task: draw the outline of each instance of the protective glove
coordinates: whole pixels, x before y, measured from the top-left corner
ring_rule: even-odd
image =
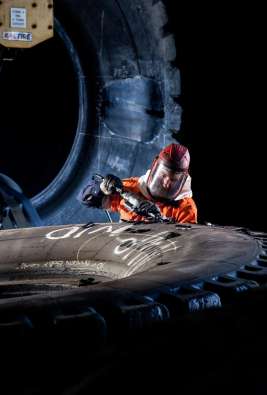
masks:
[[[109,175],[106,175],[100,185],[100,188],[102,192],[106,195],[110,195],[118,190],[122,190],[123,186],[122,181],[117,177],[111,174],[107,174]]]
[[[154,218],[158,218],[162,216],[161,215],[159,208],[152,202],[143,200],[145,201],[141,201],[139,205],[136,209],[135,212],[140,215],[146,217]]]

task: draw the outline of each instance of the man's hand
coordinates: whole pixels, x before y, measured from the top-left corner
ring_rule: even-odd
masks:
[[[122,181],[117,177],[111,174],[107,174],[109,175],[106,175],[100,185],[100,188],[102,192],[106,195],[110,195],[115,192],[116,192],[117,189],[122,190],[123,186]]]
[[[160,210],[159,209],[153,202],[149,201],[142,201],[137,209],[135,210],[139,215],[152,218],[157,218],[161,216]]]

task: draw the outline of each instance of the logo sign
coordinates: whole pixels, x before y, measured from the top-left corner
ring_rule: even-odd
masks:
[[[54,23],[54,9],[53,0],[0,0],[0,53],[1,51],[1,46],[9,48],[31,48],[40,43],[53,37]]]
[[[13,28],[26,28],[26,23],[27,15],[26,8],[11,8],[10,11],[10,27]]]
[[[2,37],[4,40],[17,41],[22,41],[31,42],[32,40],[32,33],[26,32],[3,32]]]

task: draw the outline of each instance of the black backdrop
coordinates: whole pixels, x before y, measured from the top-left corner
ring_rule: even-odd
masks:
[[[266,204],[265,141],[266,122],[264,117],[265,89],[264,77],[266,68],[264,57],[263,10],[250,4],[235,8],[227,3],[211,5],[203,2],[197,5],[192,2],[180,2],[169,0],[167,4],[169,13],[169,29],[174,32],[177,45],[177,64],[181,71],[182,93],[180,102],[183,108],[182,128],[178,136],[179,141],[190,147],[192,162],[191,171],[194,196],[199,208],[200,220],[217,224],[245,226],[255,229],[267,231],[266,220]]]

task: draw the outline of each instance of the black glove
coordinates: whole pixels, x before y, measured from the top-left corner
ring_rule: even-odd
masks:
[[[117,177],[111,174],[107,174],[109,175],[106,175],[100,185],[100,188],[105,195],[109,195],[117,191],[118,190],[122,190],[123,186],[122,181]]]
[[[138,214],[142,216],[153,218],[157,218],[161,216],[160,210],[159,209],[153,202],[149,201],[141,201],[139,207],[134,211]]]

